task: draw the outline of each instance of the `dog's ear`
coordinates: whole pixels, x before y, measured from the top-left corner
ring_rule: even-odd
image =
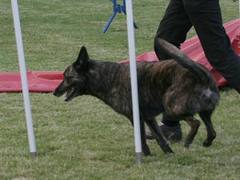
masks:
[[[87,50],[85,46],[82,46],[79,53],[78,57],[75,63],[74,64],[75,69],[78,71],[82,71],[87,70],[88,66],[88,64],[89,56]]]
[[[87,61],[89,58],[87,50],[85,46],[82,46],[79,53],[78,58],[77,60],[80,61]]]

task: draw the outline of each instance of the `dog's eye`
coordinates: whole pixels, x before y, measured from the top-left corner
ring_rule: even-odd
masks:
[[[72,82],[72,77],[65,77],[64,80],[68,83]]]

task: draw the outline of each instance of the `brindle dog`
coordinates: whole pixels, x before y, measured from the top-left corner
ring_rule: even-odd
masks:
[[[146,142],[144,122],[148,126],[160,146],[165,153],[171,153],[173,152],[159,130],[155,117],[163,112],[172,118],[185,120],[189,125],[191,129],[185,141],[185,146],[188,147],[192,142],[198,130],[200,122],[193,116],[198,113],[206,126],[207,133],[207,137],[203,144],[205,146],[210,146],[216,134],[211,121],[211,116],[219,100],[219,92],[214,80],[207,70],[202,66],[194,62],[185,55],[176,47],[162,39],[158,39],[159,46],[174,59],[153,63],[138,63],[137,66],[139,92],[140,126],[143,154],[150,155],[150,150]],[[129,65],[110,62],[105,62],[94,60],[89,58],[86,48],[82,47],[76,61],[65,70],[64,75],[64,79],[56,89],[54,95],[59,97],[65,93],[65,101],[69,101],[80,95],[92,95],[102,100],[117,112],[127,117],[133,124]]]

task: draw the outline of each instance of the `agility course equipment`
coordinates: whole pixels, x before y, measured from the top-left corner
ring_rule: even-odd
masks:
[[[61,71],[56,71],[52,72],[48,71],[44,72],[45,71],[28,71],[27,74],[28,84],[29,90],[30,92],[41,93],[48,93],[53,91],[58,85],[63,78],[63,72]],[[19,72],[3,72],[1,73],[0,74],[0,91],[2,92],[6,92],[10,93],[11,92],[15,93],[20,92],[22,91],[21,82],[21,80]]]
[[[126,0],[122,0],[122,4],[120,4],[116,1],[118,0],[112,0],[113,7],[112,14],[109,18],[106,24],[103,29],[103,33],[106,33],[108,30],[112,22],[116,16],[117,14],[121,14],[122,13],[126,15]],[[134,24],[134,28],[137,28],[137,26],[135,22],[133,22]]]
[[[19,13],[18,2],[17,0],[11,0],[14,23],[16,38],[17,48],[19,61],[20,71],[20,75],[22,84],[17,88],[22,87],[21,91],[22,90],[24,98],[24,103],[26,119],[27,128],[29,144],[30,152],[34,158],[36,155],[36,146],[34,132],[33,130],[32,117],[29,94],[28,79],[31,79],[27,75],[32,74],[26,72],[26,68],[24,52],[22,38]],[[128,41],[129,49],[130,67],[132,94],[133,111],[134,131],[134,135],[136,155],[137,159],[136,158],[137,163],[141,163],[141,154],[142,150],[141,145],[140,129],[138,99],[137,75],[136,74],[136,65],[135,42],[133,17],[132,0],[128,0],[126,5],[124,0],[123,0],[124,4],[124,9],[126,6],[126,12],[124,11],[127,16]],[[8,76],[5,74],[0,80],[5,86],[9,87],[7,82],[10,82],[15,87],[20,80],[19,75],[13,74],[7,74],[11,76]],[[37,77],[44,77],[43,73]]]
[[[18,2],[17,0],[11,0],[13,17],[14,25],[16,40],[18,56],[20,70],[21,78],[22,89],[24,101],[25,112],[27,129],[28,135],[29,147],[31,155],[34,157],[36,156],[36,147],[35,138],[32,121],[32,117],[30,101],[29,94],[28,81],[27,77],[25,59],[23,46],[22,35],[21,30],[19,13]]]
[[[128,0],[127,3],[126,7],[127,13],[127,26],[128,38],[128,42],[130,69],[131,86],[132,104],[133,117],[134,131],[135,153],[136,151],[136,164],[140,164],[142,160],[142,146],[140,128],[140,121],[139,108],[138,89],[137,76],[136,63],[136,58],[135,41],[134,24],[133,17],[133,13],[132,0]]]
[[[57,86],[63,78],[62,71],[52,71],[54,72],[46,71],[28,71],[27,73],[29,90],[30,92],[43,93],[48,93],[53,91]],[[185,41],[181,46],[182,51],[186,53],[189,56],[195,61],[205,66],[211,73],[214,77],[219,87],[226,86],[227,82],[208,62],[202,49],[201,45],[197,36],[195,36]],[[0,72],[0,92],[22,92],[20,73],[16,72]],[[228,22],[224,24],[225,29],[230,39],[232,46],[236,53],[240,55],[240,19],[236,19]],[[138,55],[136,58],[138,62],[151,62],[158,61],[157,56],[156,58],[155,52],[151,51],[153,52],[148,52]],[[123,60],[119,63],[128,63],[128,60]]]

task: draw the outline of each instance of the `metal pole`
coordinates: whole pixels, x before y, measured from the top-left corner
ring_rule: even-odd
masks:
[[[127,21],[128,37],[129,54],[130,64],[131,85],[132,99],[133,116],[134,126],[135,149],[136,153],[136,160],[137,164],[140,164],[142,160],[142,149],[141,142],[140,129],[139,110],[138,92],[137,77],[136,63],[135,44],[134,24],[133,21],[133,15],[132,0],[126,0]]]
[[[19,64],[21,76],[22,89],[24,101],[25,112],[27,129],[28,134],[28,138],[29,144],[30,153],[34,158],[36,155],[36,148],[35,139],[32,121],[31,107],[30,102],[28,85],[26,68],[25,61],[23,46],[22,35],[21,30],[19,13],[18,2],[17,0],[11,0],[13,17],[14,23],[15,32],[17,48]]]

